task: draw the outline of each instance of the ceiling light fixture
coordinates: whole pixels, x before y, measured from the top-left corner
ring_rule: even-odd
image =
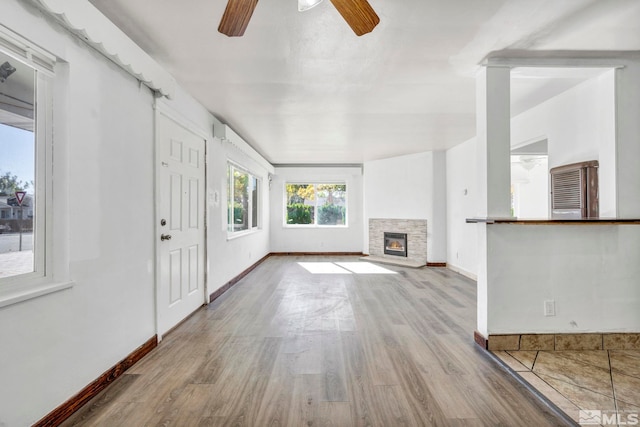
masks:
[[[0,83],[4,83],[8,77],[16,71],[16,68],[11,65],[8,61],[7,61],[0,65]]]
[[[367,0],[330,0],[333,5],[358,37],[370,32],[378,25],[380,19]],[[259,0],[227,0],[227,4],[218,28],[219,32],[230,37],[238,37],[243,36]],[[305,11],[318,5],[323,0],[298,0],[298,11]]]
[[[323,0],[298,0],[298,10],[299,12],[303,12],[308,10],[320,4]]]

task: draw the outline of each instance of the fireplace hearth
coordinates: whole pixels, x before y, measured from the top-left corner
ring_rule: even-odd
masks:
[[[392,255],[402,257],[408,257],[407,238],[407,233],[398,233],[384,232],[384,253],[388,255]]]

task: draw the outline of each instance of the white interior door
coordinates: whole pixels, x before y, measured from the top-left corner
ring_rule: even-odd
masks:
[[[157,148],[158,152],[158,215],[157,236],[158,260],[157,297],[158,335],[161,336],[198,308],[205,303],[205,184],[205,143],[204,139],[160,112],[158,118]]]

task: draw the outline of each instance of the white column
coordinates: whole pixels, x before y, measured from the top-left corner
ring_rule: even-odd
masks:
[[[511,217],[510,184],[510,68],[506,67],[487,66],[478,73],[476,81],[477,152],[478,178],[478,217]],[[477,293],[477,330],[487,338],[490,331],[489,278],[491,273],[491,255],[488,250],[487,225],[481,222],[478,226],[478,270]]]
[[[638,94],[640,90],[640,61],[628,61],[624,68],[616,68],[615,97],[617,150],[616,154],[617,188],[617,216],[621,218],[640,218],[640,168],[638,168],[638,160],[640,156],[640,101]]]
[[[487,66],[478,73],[476,81],[477,150],[479,181],[479,199],[480,203],[478,215],[482,217],[511,217],[510,186],[510,68],[504,67]]]

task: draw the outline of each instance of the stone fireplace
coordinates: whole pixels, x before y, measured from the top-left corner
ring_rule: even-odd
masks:
[[[374,261],[378,258],[382,262],[397,262],[403,264],[412,264],[412,266],[423,266],[427,264],[427,221],[420,219],[401,219],[371,218],[369,221],[369,258]],[[385,233],[396,235],[404,236],[404,245],[399,237],[393,237],[389,240]],[[399,247],[405,246],[400,252]]]

